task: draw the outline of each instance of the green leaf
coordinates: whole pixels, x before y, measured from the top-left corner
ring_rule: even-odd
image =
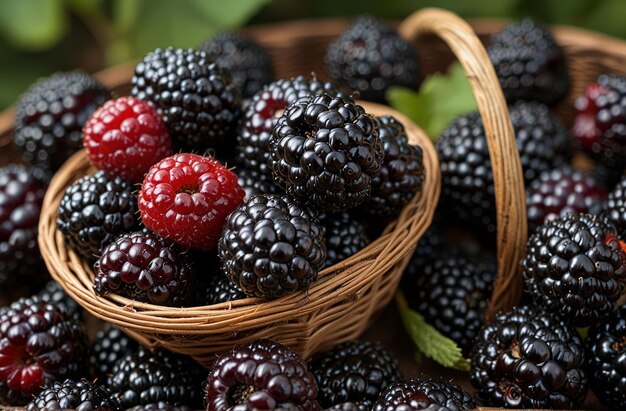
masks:
[[[427,133],[432,139],[436,139],[439,134],[457,117],[477,110],[477,105],[469,82],[460,64],[453,63],[446,74],[436,73],[426,78],[417,92],[402,87],[393,87],[387,92],[387,97],[392,107],[407,115]]]
[[[36,51],[45,49],[55,44],[61,39],[67,28],[67,19],[62,0],[1,0],[0,5],[0,32],[15,46],[26,49]]]
[[[437,362],[445,367],[468,371],[470,367],[470,361],[463,357],[461,349],[453,341],[439,333],[435,328],[428,324],[420,314],[410,309],[402,292],[396,293],[396,300],[403,324],[410,337],[423,354]]]

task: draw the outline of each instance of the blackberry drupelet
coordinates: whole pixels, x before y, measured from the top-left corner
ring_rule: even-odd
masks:
[[[133,187],[118,177],[109,178],[102,170],[92,175],[84,176],[67,188],[60,202],[57,218],[57,225],[70,248],[84,258],[93,261],[99,256],[103,248],[115,239],[120,234],[140,229],[140,221],[138,215],[137,199],[133,193]]]
[[[206,397],[207,411],[237,410],[289,410],[316,411],[320,409],[316,399],[318,391],[314,376],[307,369],[307,364],[302,358],[287,347],[269,340],[262,339],[243,346],[236,347],[231,351],[224,353],[217,358],[212,367],[213,371],[208,378]]]
[[[377,342],[367,341],[354,341],[341,344],[326,352],[319,354],[312,359],[309,366],[316,379],[318,387],[318,394],[317,399],[321,407],[326,408],[343,403],[350,402],[356,405],[360,411],[369,411],[379,396],[388,386],[402,377],[397,360],[393,356],[391,352]]]
[[[329,46],[324,59],[326,69],[329,75],[342,86],[352,90],[358,91],[363,99],[372,101],[385,102],[385,91],[392,86],[401,86],[416,89],[420,70],[417,54],[410,44],[396,33],[392,28],[370,16],[359,16],[348,29],[344,32]]]
[[[18,164],[10,164],[0,167],[0,286],[13,287],[17,285],[24,285],[28,288],[34,288],[45,283],[47,275],[39,249],[37,240],[39,217],[43,200],[48,183],[42,173],[32,167]]]
[[[553,104],[562,99],[568,92],[570,88],[570,78],[563,51],[547,28],[536,23],[530,19],[526,19],[521,22],[510,24],[501,31],[491,36],[488,52],[490,59],[493,64],[506,99],[510,102],[521,100],[534,100],[549,104]]]
[[[193,411],[193,409],[189,407],[184,405],[180,406],[175,406],[171,405],[166,402],[160,401],[161,402],[142,405],[132,407],[125,411]]]
[[[204,298],[203,305],[209,305],[218,304],[235,300],[247,298],[247,296],[239,286],[234,283],[222,272],[219,270],[212,274],[209,279],[206,288],[206,292]]]
[[[260,172],[256,169],[245,167],[240,167],[235,170],[240,187],[245,191],[245,198],[249,199],[259,194],[279,194],[281,190],[274,182],[271,176]]]
[[[17,103],[16,108],[13,143],[22,154],[24,159],[48,171],[56,171],[70,155],[81,148],[81,130],[90,115],[111,96],[109,91],[93,77],[81,71],[58,73],[38,81],[27,90]]]
[[[272,81],[274,76],[272,62],[269,56],[257,42],[238,33],[227,31],[217,33],[210,39],[200,46],[200,50],[206,53],[208,57],[218,65],[230,71],[235,85],[240,89],[243,97],[247,98],[251,97]]]
[[[575,409],[581,406],[587,393],[587,378],[583,369],[584,357],[582,342],[575,330],[551,315],[534,310],[526,305],[508,312],[498,314],[494,322],[484,326],[481,330],[472,354],[472,359],[470,379],[479,397],[485,405],[510,408],[542,408]]]
[[[602,214],[616,227],[619,239],[626,241],[626,176],[613,189],[609,194],[606,200],[602,206]]]
[[[359,407],[355,404],[351,402],[348,402],[339,404],[326,408],[322,409],[325,411],[359,411]]]
[[[324,266],[326,267],[331,266],[351,256],[369,244],[369,239],[365,227],[362,223],[347,212],[335,214],[319,214],[319,220],[325,232],[324,237],[326,246],[327,254]]]
[[[176,406],[186,405],[195,409],[200,407],[202,401],[201,384],[205,371],[189,357],[174,354],[163,350],[153,352],[141,346],[138,351],[127,353],[116,362],[108,379],[108,384],[113,393],[112,398],[120,403],[122,409],[127,409],[134,406],[151,404],[163,402]]]
[[[7,405],[25,405],[47,384],[65,378],[79,377],[84,370],[87,339],[82,324],[73,318],[65,310],[63,306],[56,306],[42,301],[35,297],[18,299],[9,306],[0,309],[0,403]]]
[[[45,386],[41,392],[27,405],[26,411],[51,410],[71,409],[79,411],[104,410],[116,410],[120,407],[111,398],[111,391],[105,386],[82,379],[77,381],[68,379],[62,382],[57,381]]]
[[[597,398],[605,405],[614,409],[626,409],[626,306],[621,306],[612,316],[601,322],[595,324],[590,328],[585,342],[586,352],[587,368],[591,387]]]
[[[486,137],[479,113],[475,112],[457,118],[442,133],[436,142],[436,148],[441,162],[443,203],[451,215],[461,221],[491,233],[495,232],[496,222],[493,176]],[[557,118],[544,104],[520,101],[509,107],[511,118],[516,135],[516,140],[526,185],[536,178],[541,172],[552,169],[564,163],[569,155],[569,139],[567,131]]]
[[[64,310],[74,318],[79,321],[83,319],[84,310],[72,299],[56,281],[50,280],[45,286],[37,295],[40,300],[51,305],[63,307]]]
[[[225,152],[234,144],[234,137],[241,115],[241,98],[239,89],[233,83],[229,72],[211,61],[204,52],[169,47],[165,49],[159,48],[147,54],[136,67],[132,80],[132,96],[154,103],[168,128],[173,140],[184,148],[197,150],[210,147]]]
[[[412,257],[403,274],[402,283],[403,289],[410,295],[415,281],[422,271],[424,266],[440,255],[442,249],[445,249],[448,255],[454,256],[456,253],[456,247],[450,248],[446,238],[438,225],[431,225],[425,233],[419,239]],[[410,288],[407,289],[403,288],[406,286]]]
[[[526,287],[536,303],[574,325],[583,327],[588,326],[609,315],[614,308],[626,285],[626,255],[623,248],[625,244],[618,240],[615,229],[606,219],[596,216],[584,214],[570,215],[545,223],[528,241],[526,254],[522,262]]]
[[[118,328],[110,324],[106,324],[104,329],[97,332],[95,339],[90,349],[89,364],[91,378],[106,381],[108,377],[112,372],[114,366],[120,358],[130,353],[138,351],[139,345],[136,341],[130,338]]]
[[[348,99],[333,83],[320,81],[314,78],[307,78],[303,76],[299,76],[289,79],[279,79],[266,86],[252,98],[245,111],[243,127],[237,138],[237,149],[239,162],[248,169],[255,170],[261,175],[265,175],[272,179],[272,174],[268,164],[270,159],[270,148],[269,143],[272,132],[283,110],[300,98],[323,93],[338,95]]]
[[[227,219],[218,246],[218,253],[224,270],[232,282],[238,285],[247,295],[265,298],[276,298],[291,292],[307,288],[317,277],[326,257],[326,249],[323,236],[323,230],[317,219],[307,210],[287,196],[259,195],[237,208]]]
[[[335,213],[355,207],[368,199],[371,192],[372,179],[380,173],[384,152],[380,141],[377,121],[361,107],[346,99],[325,94],[315,96],[303,97],[288,107],[278,121],[270,140],[270,165],[275,182],[286,189],[287,194],[318,210]]]
[[[459,386],[451,383],[429,379],[412,379],[410,380],[397,382],[389,386],[381,395],[373,407],[373,411],[394,411],[417,410],[440,411],[460,411],[474,409],[476,405],[472,397]]]

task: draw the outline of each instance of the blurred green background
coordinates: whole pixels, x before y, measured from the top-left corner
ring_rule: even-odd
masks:
[[[194,47],[217,31],[247,25],[303,18],[326,17],[347,17],[368,13],[384,19],[401,19],[418,9],[429,5],[450,9],[465,17],[503,17],[515,19],[529,16],[546,23],[575,25],[626,38],[626,0],[620,0],[383,0],[133,0],[0,0],[0,109],[10,104],[37,78],[61,70],[82,68],[90,72],[121,62],[136,58],[159,46]]]

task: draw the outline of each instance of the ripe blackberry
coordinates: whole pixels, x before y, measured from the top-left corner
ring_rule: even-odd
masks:
[[[605,217],[615,226],[618,232],[618,237],[626,242],[626,178],[622,178],[618,185],[615,186],[608,196],[605,203],[602,206],[603,211],[602,212]]]
[[[526,287],[537,304],[577,326],[588,326],[610,314],[623,291],[626,284],[626,255],[623,249],[624,244],[617,239],[615,228],[603,218],[587,214],[569,215],[549,222],[540,227],[528,241],[526,254],[522,262]]]
[[[140,346],[138,351],[131,352],[123,356],[116,362],[108,379],[108,384],[113,394],[112,398],[120,403],[122,409],[127,409],[134,406],[151,404],[163,402],[176,406],[186,405],[196,408],[200,408],[202,394],[200,389],[201,381],[205,372],[200,366],[188,357],[178,355],[162,350],[154,352]]]
[[[81,323],[72,318],[62,306],[54,306],[35,297],[18,299],[9,306],[0,309],[0,402],[9,405],[23,405],[28,403],[34,395],[40,392],[45,385],[63,378],[78,377],[83,370],[87,348],[87,339]]]
[[[0,168],[0,285],[12,287],[18,284],[39,285],[45,282],[46,272],[37,242],[38,225],[41,207],[47,186],[44,176],[31,167],[17,164],[10,164]]]
[[[174,406],[165,402],[161,401],[159,402],[150,404],[134,406],[125,411],[192,411],[192,408],[184,405],[180,406]]]
[[[245,198],[249,199],[259,194],[279,194],[281,190],[274,182],[271,176],[264,174],[253,168],[242,167],[235,169],[239,185],[245,192]]]
[[[576,331],[549,314],[535,311],[526,305],[508,312],[498,314],[494,322],[482,328],[473,351],[470,379],[480,399],[488,406],[512,408],[542,408],[575,409],[581,406],[587,393],[587,378],[583,370],[584,362],[582,342]]]
[[[118,235],[139,229],[139,224],[137,199],[133,193],[133,187],[119,177],[110,178],[101,170],[92,175],[84,176],[67,188],[60,202],[57,218],[57,226],[63,234],[67,244],[82,257],[92,261],[99,256],[103,248],[115,239]]]
[[[601,402],[605,405],[614,409],[626,409],[626,306],[622,306],[612,316],[601,322],[595,324],[589,329],[586,342],[586,357],[591,388]]]
[[[341,344],[326,352],[315,356],[310,363],[310,368],[315,377],[318,387],[318,393],[317,400],[324,409],[341,403],[352,402],[362,411],[370,410],[379,396],[389,385],[402,377],[397,360],[393,356],[390,351],[377,342],[365,341],[354,341]]]
[[[136,352],[139,348],[139,344],[134,340],[130,338],[118,328],[110,324],[106,324],[105,328],[97,332],[95,339],[90,349],[89,363],[90,373],[92,377],[101,381],[106,381],[109,375],[112,374],[114,366],[120,358],[130,353]]]
[[[82,379],[77,381],[68,379],[61,383],[57,381],[45,386],[42,391],[26,406],[26,411],[72,409],[80,411],[99,410],[114,410],[118,409],[118,405],[111,398],[111,391],[105,386]]]
[[[547,220],[563,216],[568,213],[587,213],[596,214],[600,211],[601,203],[606,199],[607,194],[601,183],[590,174],[572,168],[567,166],[547,171],[540,174],[538,178],[532,181],[527,189],[526,199],[528,220],[530,231],[533,232]]]
[[[440,411],[458,411],[474,409],[476,405],[472,397],[460,387],[454,384],[428,379],[412,379],[410,380],[397,382],[389,386],[381,395],[373,407],[373,411],[394,411],[417,410]]]
[[[547,28],[536,23],[530,19],[526,19],[521,22],[510,24],[501,31],[491,36],[488,54],[493,64],[501,86],[507,101],[512,102],[519,100],[532,100],[552,104],[562,99],[568,92],[570,88],[570,78],[563,51]]]
[[[84,124],[92,113],[110,97],[109,91],[93,77],[81,71],[58,73],[40,80],[31,86],[20,99],[16,106],[13,143],[21,153],[24,159],[49,171],[56,171],[70,155],[81,148],[81,132]]]
[[[272,174],[268,164],[270,159],[270,148],[269,143],[272,132],[283,110],[300,98],[323,93],[345,97],[334,84],[304,77],[304,75],[289,79],[279,79],[266,86],[252,98],[245,111],[243,127],[237,138],[237,149],[239,162],[245,167],[272,178]]]
[[[320,409],[316,401],[318,390],[314,376],[308,371],[306,363],[300,356],[281,344],[268,340],[258,340],[247,345],[235,347],[232,351],[223,353],[213,364],[213,372],[209,375],[206,396],[207,411],[236,410],[274,410],[283,409],[307,411]]]
[[[359,407],[355,404],[351,402],[348,402],[339,404],[326,408],[322,409],[325,411],[359,411]]]
[[[218,253],[224,270],[232,282],[238,285],[247,295],[265,298],[276,298],[291,292],[307,288],[317,277],[318,271],[322,266],[326,257],[326,248],[324,244],[323,230],[317,219],[307,210],[286,196],[260,195],[250,199],[228,216],[218,246]]]
[[[606,74],[598,77],[597,82],[588,86],[584,95],[579,97],[575,102],[576,114],[572,131],[577,146],[585,150],[593,159],[607,167],[621,174],[626,164],[626,78],[616,74]]]
[[[69,315],[78,320],[82,320],[84,311],[63,289],[56,281],[50,280],[45,286],[36,296],[42,301],[49,304],[62,307]]]
[[[446,251],[451,255],[456,255],[456,248],[451,248],[447,247],[449,245],[444,235],[440,230],[438,226],[431,225],[419,240],[409,263],[403,275],[403,290],[405,286],[410,287],[404,291],[409,295],[413,292],[414,283],[417,278],[422,272],[424,266],[440,255],[440,251],[446,246]]]
[[[331,266],[351,256],[369,244],[370,241],[366,232],[365,226],[359,221],[346,212],[336,214],[320,214],[319,220],[325,232],[324,237],[327,251],[327,255],[324,266],[326,267]]]
[[[385,91],[392,86],[401,86],[416,89],[419,75],[419,64],[417,55],[411,45],[397,34],[392,28],[370,16],[360,16],[329,46],[324,59],[326,70],[330,76],[342,86],[359,92],[362,98],[366,100],[385,102]]]
[[[348,100],[326,94],[321,94],[316,96],[303,97],[288,107],[278,121],[270,140],[270,167],[277,183],[286,188],[286,192],[293,197],[317,209],[331,213],[335,213],[352,208],[366,201],[370,196],[372,181],[380,172],[384,154],[378,131],[378,124],[374,117],[366,113],[362,107],[354,104]]]
[[[251,97],[263,88],[263,86],[271,82],[274,76],[271,59],[261,46],[252,39],[231,31],[223,31],[216,34],[210,39],[200,46],[200,50],[206,53],[208,57],[218,65],[230,71],[235,85],[240,89],[244,98]]]
[[[173,140],[184,147],[195,149],[212,148],[220,150],[234,145],[234,137],[241,115],[241,98],[239,88],[233,84],[230,73],[211,61],[204,52],[169,47],[165,49],[159,48],[147,54],[136,67],[132,80],[131,96],[154,103],[168,128]]]
[[[246,295],[240,287],[232,282],[225,274],[220,271],[214,273],[210,277],[206,289],[205,298],[202,305],[211,305],[218,304],[235,300],[247,298]]]
[[[493,233],[496,227],[495,202],[493,176],[487,142],[479,113],[472,113],[455,119],[435,142],[441,165],[442,179],[442,196],[450,215],[456,216],[459,220]],[[540,103],[519,101],[509,108],[512,122],[516,135],[516,141],[522,165],[525,183],[529,185],[541,172],[555,168],[565,162],[569,154],[568,133],[556,116],[549,111],[548,107]]]

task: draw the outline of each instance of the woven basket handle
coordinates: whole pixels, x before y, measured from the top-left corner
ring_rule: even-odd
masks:
[[[509,309],[519,301],[522,291],[520,261],[524,253],[527,239],[526,205],[522,170],[514,133],[505,99],[495,72],[485,49],[471,27],[454,13],[434,8],[426,8],[412,14],[403,21],[398,30],[401,36],[410,41],[422,34],[434,34],[444,40],[462,65],[473,90],[477,102],[487,138],[494,179],[497,213],[497,230],[498,270],[492,298],[485,315],[488,320],[493,319],[498,311]]]

